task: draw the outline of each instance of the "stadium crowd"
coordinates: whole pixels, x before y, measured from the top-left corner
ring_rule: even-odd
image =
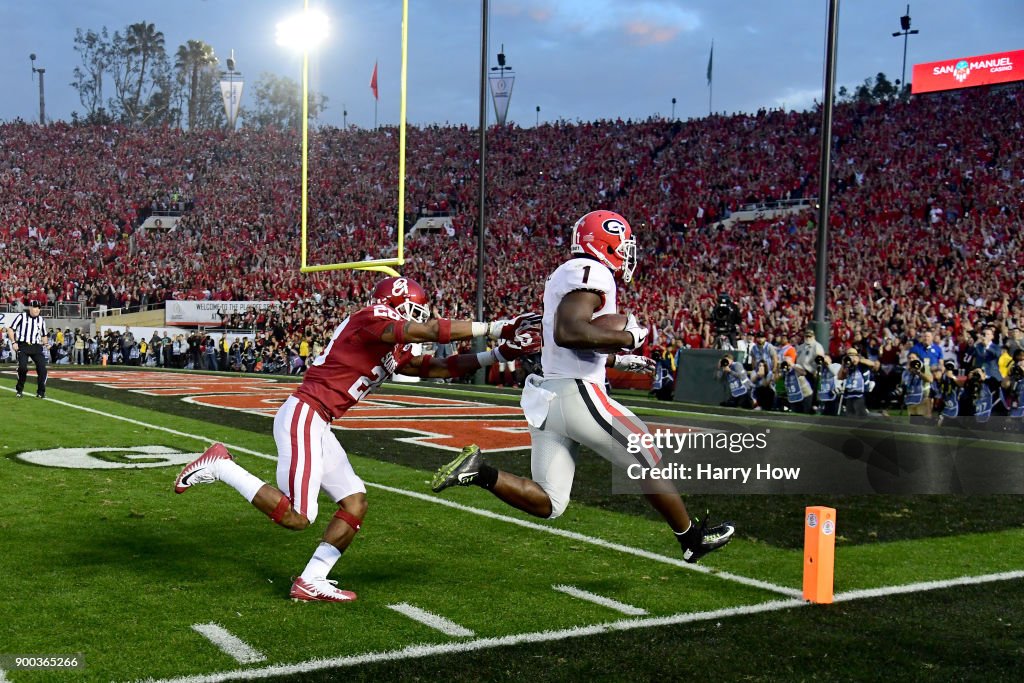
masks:
[[[578,216],[599,206],[617,210],[632,221],[642,253],[633,286],[622,288],[620,306],[650,321],[653,348],[708,347],[717,343],[711,312],[717,295],[727,292],[740,306],[740,330],[752,339],[759,330],[778,348],[798,345],[812,316],[816,215],[813,210],[746,222],[728,220],[744,204],[817,196],[818,113],[761,111],[686,121],[556,123],[525,129],[513,126],[491,130],[488,145],[487,317],[539,306],[543,279],[567,254],[569,228]],[[54,124],[44,127],[17,122],[0,125],[0,272],[0,303],[30,298],[132,307],[172,298],[281,301],[274,343],[288,368],[287,349],[321,345],[348,308],[365,300],[374,277],[343,272],[299,275],[299,136],[276,130],[196,131]],[[1024,88],[961,91],[880,104],[846,103],[835,112],[830,254],[831,357],[837,359],[854,347],[866,358],[898,355],[929,332],[942,348],[972,346],[985,327],[993,327],[994,342],[1007,349],[1024,320],[1024,268],[1020,226],[1024,213]],[[407,239],[405,272],[425,285],[439,314],[469,318],[474,310],[477,176],[476,133],[467,127],[431,126],[408,130],[407,221],[436,213],[451,215],[451,228]],[[323,263],[389,257],[395,253],[398,131],[321,128],[310,138],[310,260]],[[149,212],[171,208],[185,210],[175,231],[139,229]],[[228,321],[264,334],[270,319]]]

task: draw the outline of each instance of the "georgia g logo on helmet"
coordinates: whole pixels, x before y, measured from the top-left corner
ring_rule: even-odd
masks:
[[[602,226],[603,229],[610,234],[618,236],[625,234],[626,230],[625,224],[620,220],[612,218],[603,221]]]
[[[580,218],[573,227],[571,251],[574,255],[581,255],[596,259],[603,263],[614,272],[621,272],[623,281],[627,283],[631,281],[633,272],[636,266],[636,243],[630,226],[621,215],[608,210],[597,210],[589,213]]]

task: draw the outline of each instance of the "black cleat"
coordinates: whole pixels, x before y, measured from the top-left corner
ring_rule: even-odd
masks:
[[[683,559],[689,563],[696,563],[705,555],[724,546],[729,543],[735,531],[735,525],[729,521],[709,528],[707,522],[709,517],[705,516],[704,520],[696,520],[701,524],[698,530],[699,540],[692,546],[683,546]]]
[[[480,467],[483,463],[483,457],[479,447],[475,444],[465,447],[455,459],[439,469],[431,481],[431,487],[434,492],[439,492],[453,485],[468,486],[472,484],[479,474]]]
[[[22,391],[17,391],[16,394],[16,398],[22,398],[23,396],[23,395]]]

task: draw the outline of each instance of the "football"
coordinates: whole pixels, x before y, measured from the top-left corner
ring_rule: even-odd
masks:
[[[621,331],[625,329],[627,320],[627,316],[623,314],[614,313],[600,316],[591,320],[591,324],[604,329]],[[594,349],[599,352],[612,354],[622,352],[622,348],[612,347],[614,348]]]
[[[627,322],[627,316],[623,314],[614,313],[612,314],[606,314],[595,318],[591,320],[591,324],[605,329],[614,330],[624,330]]]

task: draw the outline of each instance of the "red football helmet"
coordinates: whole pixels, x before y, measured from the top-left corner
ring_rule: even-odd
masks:
[[[573,229],[571,248],[573,254],[591,256],[599,260],[615,272],[622,271],[623,282],[630,283],[636,264],[636,245],[630,225],[621,215],[607,210],[598,210],[586,214],[577,221]]]
[[[394,309],[407,320],[423,323],[429,319],[430,313],[427,303],[427,296],[421,285],[411,278],[403,277],[389,277],[379,282],[372,293],[372,302],[376,304],[385,304]]]

